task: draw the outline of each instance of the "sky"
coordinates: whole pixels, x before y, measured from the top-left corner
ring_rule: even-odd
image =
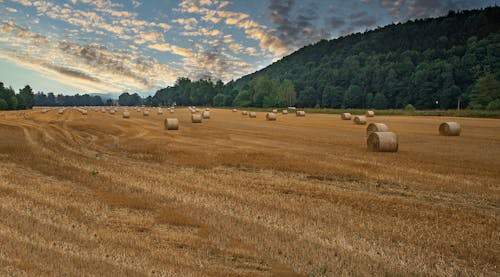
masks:
[[[448,10],[463,10],[498,5],[500,0],[314,0],[119,0],[0,0],[0,82],[17,90],[28,84],[36,91],[68,94],[137,92],[143,95],[153,94],[156,90],[174,84],[178,77],[188,77],[194,80],[205,78],[227,82],[263,68],[306,45],[314,43],[322,39],[332,39],[355,32],[361,32],[390,24],[417,18],[435,17],[447,14]]]

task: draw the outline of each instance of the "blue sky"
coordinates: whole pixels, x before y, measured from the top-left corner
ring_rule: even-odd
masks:
[[[215,0],[46,0],[0,0],[0,81],[17,89],[29,84],[37,91],[71,94],[80,93],[117,93],[125,91],[152,95],[157,89],[173,84],[178,77],[221,79],[225,82],[258,70],[304,46],[322,39],[331,39],[354,32],[364,31],[395,22],[404,22],[409,19],[441,16],[450,10],[478,8],[497,5],[499,0],[354,0],[350,1],[334,0],[237,0],[233,1]]]

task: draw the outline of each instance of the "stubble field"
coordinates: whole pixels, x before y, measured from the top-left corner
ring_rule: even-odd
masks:
[[[367,151],[365,128],[340,119],[338,115],[308,114],[305,118],[280,114],[275,122],[265,121],[265,113],[258,112],[255,120],[229,110],[213,109],[210,118],[201,124],[191,124],[188,109],[178,108],[173,114],[156,115],[156,109],[150,109],[150,117],[130,109],[131,119],[123,119],[120,110],[114,115],[90,110],[87,116],[68,108],[61,116],[55,109],[43,114],[39,108],[32,111],[0,112],[0,275],[95,275],[133,276],[152,275],[175,276],[291,276],[388,275],[499,276],[500,270],[500,119],[386,116],[369,117],[369,122],[383,122],[399,135],[399,153],[373,153]],[[440,121],[459,121],[463,127],[460,137],[440,137],[437,130]],[[163,130],[163,120],[167,117],[177,117],[180,121],[179,131]]]

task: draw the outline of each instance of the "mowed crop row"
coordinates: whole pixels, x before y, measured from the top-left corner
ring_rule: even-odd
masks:
[[[129,108],[130,118],[122,118],[122,109],[115,113],[88,110],[87,116],[77,109],[66,108],[60,115],[58,109],[9,112],[0,112],[0,275],[12,273],[90,275],[188,275],[237,276],[346,275],[420,274],[425,275],[499,275],[499,227],[500,120],[461,118],[462,134],[456,137],[439,136],[439,123],[457,119],[432,117],[377,116],[367,119],[368,123],[383,122],[399,136],[399,151],[395,153],[368,152],[366,145],[366,125],[357,125],[333,115],[309,114],[305,117],[277,114],[276,121],[267,121],[265,113],[257,112],[254,119],[229,110],[211,109],[209,118],[200,124],[191,124],[191,113],[181,108],[159,115],[152,108],[148,116]],[[167,116],[179,119],[179,130],[164,130],[164,120]]]

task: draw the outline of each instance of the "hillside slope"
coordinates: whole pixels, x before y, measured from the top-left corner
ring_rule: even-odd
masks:
[[[324,40],[312,45],[307,46],[259,71],[241,78],[230,85],[241,93],[248,93],[255,89],[255,81],[258,77],[281,81],[289,80],[293,82],[297,96],[297,105],[305,107],[358,108],[370,107],[379,108],[401,108],[410,103],[420,109],[443,109],[456,108],[458,101],[464,107],[484,108],[495,99],[500,99],[499,91],[500,45],[500,7],[492,7],[481,10],[451,12],[445,17],[409,21],[403,24],[394,24],[364,33],[358,33],[328,41]],[[261,103],[247,103],[247,105],[260,106]],[[238,95],[233,105],[238,105]]]

